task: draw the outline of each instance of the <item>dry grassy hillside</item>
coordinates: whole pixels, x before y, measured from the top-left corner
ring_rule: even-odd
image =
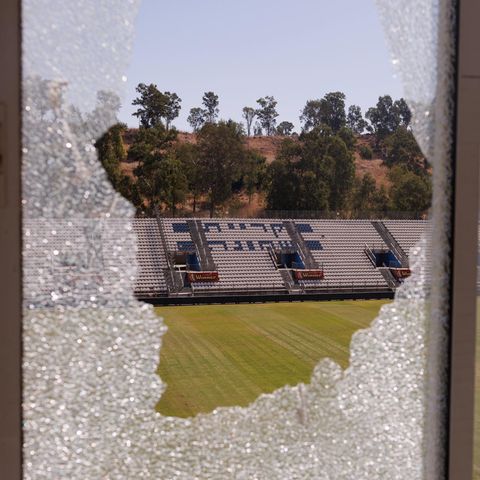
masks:
[[[382,159],[374,157],[370,160],[362,159],[358,150],[361,145],[373,146],[373,139],[368,135],[362,135],[357,140],[357,146],[355,154],[356,173],[358,178],[362,178],[368,171],[375,179],[378,186],[383,185],[388,187],[390,183],[387,177],[388,168],[383,163]],[[264,156],[269,164],[274,161],[281,144],[285,137],[277,136],[267,137],[263,135],[258,137],[246,137],[246,143],[249,148]],[[196,138],[195,134],[186,132],[179,132],[178,137],[178,141],[182,143],[196,143]],[[136,162],[124,162],[121,168],[124,173],[129,175],[133,175],[133,170],[137,164]],[[132,142],[137,129],[129,129],[124,136],[124,141],[127,149]]]
[[[364,135],[357,138],[355,157],[356,173],[357,177],[362,178],[366,173],[370,173],[375,179],[378,187],[379,186],[383,185],[388,188],[390,186],[390,182],[387,176],[388,168],[383,162],[383,160],[374,154],[371,160],[362,159],[359,152],[359,148],[363,145],[370,146],[373,152],[374,152],[373,144],[374,140],[371,135]]]

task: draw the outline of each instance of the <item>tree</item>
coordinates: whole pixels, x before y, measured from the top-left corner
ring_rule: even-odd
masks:
[[[89,128],[98,131],[103,131],[118,123],[118,116],[121,106],[121,102],[119,96],[114,92],[102,90],[97,92],[96,105],[92,112],[86,114],[86,121],[83,123],[82,116],[82,112],[75,107],[71,107],[69,118],[70,128],[74,128],[72,124],[74,124],[82,130]]]
[[[262,128],[260,123],[258,121],[255,123],[254,130],[254,136],[262,136],[263,134]]]
[[[64,102],[63,98],[66,85],[55,89],[53,87],[54,81],[45,79],[37,75],[29,76],[28,74],[23,80],[23,100],[26,105],[30,106],[31,110],[39,115],[39,120],[43,121],[47,115],[51,117],[55,117],[55,113]]]
[[[141,126],[145,128],[151,128],[161,123],[165,125],[168,130],[173,120],[179,115],[181,99],[174,93],[168,92],[162,93],[155,84],[146,85],[141,83],[136,87],[136,91],[141,95],[133,100],[132,105],[140,106],[133,115],[139,117]]]
[[[371,174],[367,172],[362,178],[361,180],[355,179],[355,186],[352,197],[352,207],[354,211],[359,212],[364,212],[372,210],[372,204],[374,203],[375,195],[377,191],[376,184],[375,180]]]
[[[145,128],[150,128],[160,124],[166,112],[168,102],[168,98],[160,92],[155,84],[146,85],[146,84],[141,83],[136,87],[136,91],[141,95],[133,100],[132,105],[140,107],[132,114],[139,118],[141,126]]]
[[[371,160],[373,157],[373,152],[369,145],[360,145],[359,149],[359,153],[361,158],[367,160]]]
[[[334,133],[338,132],[346,124],[345,103],[345,94],[337,91],[338,92],[331,92],[326,94],[322,100],[322,105],[321,109],[322,117],[322,123],[324,123],[330,127]]]
[[[303,132],[302,136],[301,161],[303,168],[314,170],[319,178],[327,179],[330,181],[332,166],[331,164],[332,160],[327,154],[328,149],[334,135],[330,127],[326,126],[324,123],[309,132]]]
[[[219,97],[214,92],[210,91],[204,94],[202,99],[205,110],[204,108],[205,121],[208,123],[215,123],[217,117],[219,112],[219,107],[218,109],[219,101]]]
[[[342,127],[337,133],[338,137],[339,137],[343,140],[349,151],[354,151],[357,141],[357,140],[353,132],[350,128],[346,127]]]
[[[118,187],[123,175],[120,170],[120,162],[125,161],[127,154],[123,142],[122,135],[127,128],[125,124],[117,123],[109,128],[96,142],[95,146],[98,153],[98,157],[107,174],[108,178],[117,191]]]
[[[362,134],[366,128],[368,124],[366,120],[364,120],[360,107],[356,105],[350,105],[348,110],[347,121],[347,127],[351,129],[354,133],[358,134]]]
[[[345,100],[345,94],[337,91],[338,92],[329,92],[321,100],[308,100],[302,112],[300,119],[303,124],[303,130],[307,132],[316,127],[322,124],[324,124],[330,127],[335,134],[337,132],[346,125]]]
[[[172,150],[177,134],[175,130],[171,130],[167,131],[164,125],[161,123],[154,127],[148,128],[140,128],[132,145],[129,150],[129,156],[133,159],[138,161],[138,165],[133,172],[137,178],[136,186],[140,197],[142,198],[141,208],[149,212],[153,211],[155,207],[160,205],[163,199],[160,170],[162,162],[166,159]]]
[[[258,99],[257,102],[259,104],[259,108],[256,111],[256,115],[259,120],[261,126],[267,136],[273,135],[275,131],[276,123],[276,119],[278,116],[276,109],[277,102],[273,96],[267,96]]]
[[[181,143],[176,145],[175,152],[176,157],[181,161],[187,179],[189,192],[192,196],[193,203],[192,208],[194,214],[197,208],[197,202],[198,198],[205,190],[202,169],[197,146],[189,143]]]
[[[231,119],[222,122],[226,124],[226,125],[230,127],[236,134],[243,138],[245,136],[245,132],[244,125]]]
[[[202,108],[195,107],[190,110],[190,114],[187,119],[188,122],[191,126],[194,132],[198,132],[206,122],[205,116],[205,112]]]
[[[408,106],[403,98],[394,102],[390,95],[380,96],[375,107],[368,109],[365,117],[372,123],[369,127],[370,130],[382,139],[384,137],[395,132],[395,130],[401,126],[408,128],[411,120],[411,113]]]
[[[160,162],[155,172],[155,181],[159,200],[166,204],[167,208],[170,209],[172,215],[174,218],[178,204],[183,202],[185,198],[188,189],[187,180],[182,163],[176,156],[171,154],[167,156],[164,160]]]
[[[129,158],[142,164],[149,161],[150,158],[167,151],[171,149],[173,144],[177,137],[176,129],[167,131],[163,123],[156,126],[151,128],[139,128],[129,149],[128,154]]]
[[[376,191],[373,196],[371,210],[375,212],[386,212],[391,209],[390,202],[387,191],[384,185],[381,185]]]
[[[293,133],[294,127],[294,126],[291,122],[285,121],[283,121],[278,125],[277,130],[277,134],[283,136],[289,136]]]
[[[210,123],[206,123],[198,133],[198,149],[200,166],[204,181],[205,189],[208,194],[210,205],[210,216],[213,217],[216,207],[226,201],[232,194],[232,182],[239,177],[240,171],[246,152],[243,137],[239,128],[235,122],[224,122],[222,121],[217,124]]]
[[[110,91],[101,90],[97,92],[97,104],[96,109],[107,110],[116,114],[120,111],[121,105],[120,97],[114,92]]]
[[[402,167],[394,167],[391,171],[389,176],[392,182],[392,186],[390,190],[390,196],[392,203],[393,210],[404,212],[414,212],[418,214],[424,212],[430,207],[431,201],[431,189],[430,178],[425,176],[420,176]]]
[[[361,180],[355,178],[355,185],[353,190],[351,207],[353,211],[358,214],[362,212],[371,212],[376,215],[379,213],[386,212],[391,209],[390,201],[386,189],[382,184],[378,189],[375,180],[370,173],[366,173]]]
[[[328,200],[329,190],[325,181],[318,178],[314,171],[310,170],[304,170],[297,164],[286,158],[281,158],[272,162],[268,168],[268,175],[269,181],[267,191],[267,207],[271,210],[314,210],[323,211],[328,210]]]
[[[303,109],[301,114],[300,119],[303,125],[303,131],[307,132],[318,126],[322,123],[321,108],[322,100],[309,100]]]
[[[247,135],[250,136],[252,127],[253,121],[256,115],[256,111],[254,108],[250,107],[244,107],[242,111],[243,113],[243,118],[245,119],[247,130]]]
[[[295,209],[298,210],[327,211],[329,207],[328,201],[329,195],[329,188],[325,180],[320,178],[312,171],[306,170],[308,171],[300,171],[298,177],[298,181],[296,197],[296,204]]]
[[[394,103],[395,107],[396,108],[401,121],[401,125],[407,129],[410,125],[412,117],[412,114],[408,105],[404,99],[402,98],[401,98]]]
[[[369,108],[366,113],[366,118],[371,122],[370,130],[378,136],[385,136],[393,132],[397,128],[399,123],[397,113],[393,107],[393,101],[390,95],[380,96],[375,107]]]
[[[166,92],[164,94],[168,99],[165,110],[165,119],[167,131],[169,129],[173,120],[178,117],[179,113],[181,109],[181,99],[176,93]]]
[[[352,187],[355,176],[355,165],[353,156],[341,138],[336,136],[332,138],[327,150],[327,157],[329,157],[333,166],[332,170],[330,186],[330,197],[329,201],[331,209],[339,212],[345,205]]]
[[[298,197],[298,192],[299,180],[296,173],[294,164],[290,159],[280,157],[271,163],[267,170],[268,179],[267,196],[267,208],[270,210],[292,210],[297,207]]]
[[[386,151],[385,158],[385,163],[391,167],[398,165],[403,165],[409,170],[417,174],[425,173],[427,167],[425,158],[412,132],[408,130],[405,127],[401,126],[395,130],[395,132],[386,138],[384,142]]]
[[[276,210],[328,210],[328,201],[330,192],[326,170],[321,158],[313,154],[313,144],[314,140],[311,136],[302,144],[286,138],[280,147],[277,157],[268,168],[267,204],[269,209]]]
[[[242,179],[243,185],[248,196],[249,202],[250,203],[254,193],[259,190],[264,186],[266,175],[266,158],[263,156],[253,151],[247,151],[245,157],[243,166]]]

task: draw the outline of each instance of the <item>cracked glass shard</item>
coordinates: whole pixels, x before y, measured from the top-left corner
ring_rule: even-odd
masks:
[[[434,168],[434,194],[432,218],[433,242],[426,238],[412,251],[413,274],[399,290],[393,303],[383,307],[370,328],[356,333],[352,339],[350,366],[344,371],[328,358],[317,365],[309,385],[287,386],[257,399],[249,407],[220,408],[192,419],[163,417],[153,409],[164,388],[155,372],[165,328],[150,306],[137,302],[132,293],[136,270],[136,238],[132,228],[133,209],[111,186],[96,157],[93,143],[114,121],[114,103],[119,101],[132,41],[134,20],[139,4],[138,0],[23,0],[24,56],[23,191],[24,233],[24,475],[26,479],[61,478],[275,479],[406,479],[439,478],[441,471],[441,402],[443,372],[442,353],[446,336],[444,294],[448,277],[445,242],[449,218],[448,197],[450,126],[451,111],[449,101],[453,34],[452,3],[442,0],[407,1],[399,18],[397,1],[377,0],[388,38],[416,119],[415,133]],[[428,255],[434,259],[430,273]]]

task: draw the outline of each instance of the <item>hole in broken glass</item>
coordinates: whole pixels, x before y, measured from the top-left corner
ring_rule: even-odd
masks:
[[[397,477],[419,478],[422,473],[424,404],[423,399],[426,318],[423,312],[426,258],[418,251],[418,269],[398,294],[394,304],[384,307],[371,328],[355,335],[352,342],[350,367],[344,372],[327,360],[316,366],[310,385],[278,389],[273,395],[263,396],[246,408],[217,409],[214,415],[200,415],[192,420],[173,419],[153,414],[153,406],[159,397],[160,386],[154,371],[159,349],[158,338],[163,332],[161,320],[135,301],[131,295],[136,264],[134,225],[125,219],[132,213],[129,205],[113,192],[90,146],[108,124],[96,128],[72,121],[78,128],[67,130],[65,120],[77,118],[72,110],[56,121],[56,129],[49,131],[46,123],[26,109],[24,171],[26,304],[33,308],[25,313],[24,397],[25,401],[25,471],[32,479],[41,472],[74,478],[124,477],[201,478],[307,478],[374,478]],[[111,79],[123,76],[124,48],[130,41],[125,29],[132,24],[132,1],[111,0],[109,14],[98,15],[99,3],[86,1],[81,10],[61,1],[38,10],[41,2],[28,1],[24,12],[26,73],[39,75],[39,61],[58,71],[62,71],[70,86],[88,81],[97,87],[79,89],[93,105],[92,91],[109,89],[104,87],[105,70]],[[77,231],[88,230],[97,222],[103,221],[103,284],[96,287],[96,296],[91,295],[78,271],[70,272],[77,280],[58,302],[49,293],[57,291],[50,281],[52,263],[41,260],[56,254],[46,247],[60,226],[68,226],[81,254],[74,263],[79,269],[97,263],[94,256],[84,255],[88,242],[79,242]],[[416,28],[413,36],[407,18],[394,17],[396,31],[406,41],[423,36],[436,22]],[[72,55],[71,47],[85,44],[85,31],[88,38],[107,39],[91,61],[88,56]],[[436,168],[444,179],[447,155],[439,150]],[[58,45],[58,56],[51,56],[51,43]],[[449,138],[444,124],[438,138]],[[415,49],[412,56],[423,55],[426,49]],[[415,9],[423,10],[424,3],[415,2]]]
[[[138,237],[139,274],[135,287],[137,297],[158,304],[170,303],[179,305],[157,310],[168,326],[158,371],[167,388],[156,408],[166,415],[189,416],[221,406],[247,405],[261,394],[309,380],[315,364],[328,356],[345,368],[348,363],[348,347],[353,331],[367,327],[383,303],[364,299],[389,297],[410,273],[407,249],[417,243],[427,224],[420,220],[400,222],[397,217],[418,218],[428,209],[430,198],[429,168],[410,131],[411,113],[404,100],[385,95],[369,104],[359,96],[363,108],[348,104],[344,92],[334,91],[321,96],[301,74],[287,80],[267,72],[277,64],[288,70],[298,69],[298,58],[308,57],[299,44],[321,42],[317,34],[304,38],[305,25],[311,22],[306,12],[299,13],[291,42],[297,56],[281,56],[283,42],[272,32],[270,61],[257,66],[258,81],[247,82],[237,105],[235,79],[255,65],[256,57],[247,42],[230,42],[230,51],[212,45],[209,39],[236,28],[232,9],[242,16],[246,7],[230,6],[215,7],[220,21],[211,26],[211,33],[193,45],[208,9],[195,7],[186,16],[176,55],[187,65],[197,65],[193,81],[186,81],[176,60],[165,59],[157,73],[165,87],[146,81],[155,71],[155,62],[145,69],[148,45],[153,43],[150,20],[160,12],[141,12],[138,25],[143,43],[137,49],[128,78],[138,78],[121,113],[122,123],[115,124],[95,143],[100,159],[112,184],[138,211],[133,227]],[[226,55],[239,59],[219,85],[207,64],[226,65]],[[120,101],[102,91],[97,95],[101,110],[118,112]],[[231,296],[244,297],[245,305],[185,307],[189,303],[228,303]],[[288,299],[312,301],[308,303],[247,305],[252,303]],[[356,51],[351,47],[339,48],[335,55],[347,62]],[[390,75],[387,62],[376,61],[375,67],[384,81]],[[315,303],[319,299],[336,298],[355,298],[357,302]],[[279,96],[266,95],[247,105],[266,85]],[[197,92],[199,83],[217,85],[218,91]],[[397,81],[387,80],[392,92],[400,91]],[[387,58],[383,46],[377,47],[377,58]],[[319,79],[321,73],[310,66],[310,76]],[[208,47],[212,61],[200,55]],[[281,10],[270,22],[281,21]],[[331,70],[345,68],[334,61]],[[384,92],[371,90],[371,99]],[[336,19],[339,10],[332,9],[331,15]],[[373,4],[365,15],[373,16]],[[364,218],[355,223],[345,218]],[[265,22],[262,14],[255,22]],[[379,42],[371,35],[371,45]]]

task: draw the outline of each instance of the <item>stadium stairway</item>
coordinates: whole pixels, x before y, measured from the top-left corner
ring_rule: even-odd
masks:
[[[163,220],[158,214],[156,217],[160,235],[161,241],[164,251],[166,254],[167,267],[163,271],[168,294],[191,293],[191,289],[186,289],[189,291],[185,292],[184,281],[181,273],[175,270],[171,256],[171,252],[169,252]]]
[[[402,268],[409,268],[409,261],[408,257],[402,248],[389,230],[386,226],[382,221],[372,221],[371,223],[385,243],[390,251],[392,252],[400,263]]]
[[[396,279],[388,268],[378,268],[378,269],[384,278],[388,285],[390,289],[395,290],[400,284],[400,282]]]
[[[281,276],[286,288],[290,294],[295,294],[303,292],[302,288],[295,284],[294,280],[293,280],[291,272],[288,270],[279,270],[279,272]]]
[[[190,233],[192,239],[196,247],[197,252],[199,257],[201,269],[204,271],[218,271],[214,261],[205,233],[201,220],[188,220],[187,223]]]
[[[401,283],[394,277],[389,268],[378,267],[378,271],[381,273],[387,284],[390,289],[395,290]],[[365,247],[365,253],[371,262],[375,269],[376,267],[376,259],[375,255],[370,247],[367,244]]]
[[[292,241],[293,246],[297,249],[304,263],[306,269],[318,269],[319,267],[310,250],[306,244],[301,234],[293,221],[284,221],[283,223]]]

